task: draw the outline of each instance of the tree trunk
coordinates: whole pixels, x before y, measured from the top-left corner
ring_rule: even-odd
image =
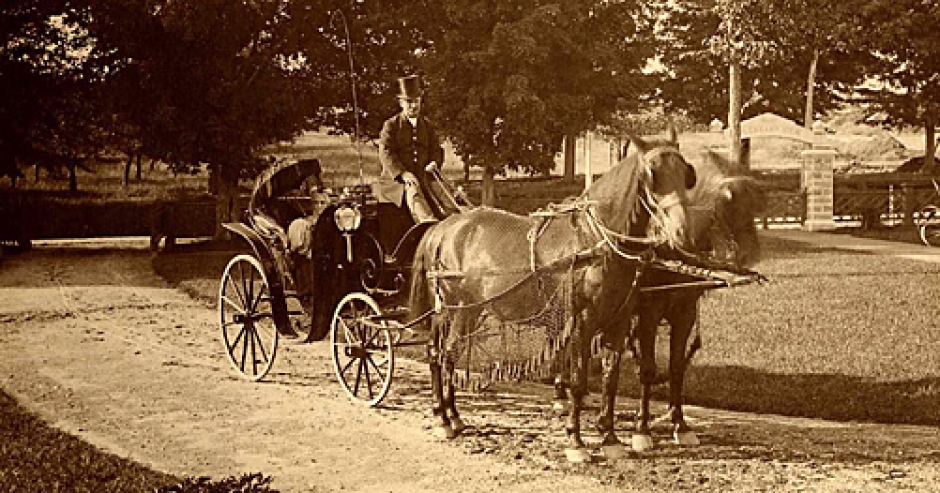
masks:
[[[122,186],[127,187],[129,183],[130,172],[133,162],[133,157],[134,159],[133,153],[128,153],[123,175]]]
[[[77,170],[78,160],[73,158],[67,158],[67,166],[69,174],[69,192],[74,193],[78,191],[77,178]]]
[[[567,134],[564,138],[564,172],[563,179],[566,181],[574,181],[575,177],[575,165],[577,136],[573,134]]]
[[[804,124],[805,128],[812,130],[812,126],[814,121],[814,92],[815,80],[819,57],[819,50],[814,48],[813,57],[811,61],[807,78],[806,101],[804,116]]]
[[[237,173],[226,172],[225,168],[216,167],[217,172],[216,187],[216,221],[215,226],[214,239],[219,240],[227,239],[227,232],[221,225],[226,222],[232,222],[234,219],[236,194],[237,188]]]
[[[208,180],[208,193],[211,195],[215,195],[219,194],[221,180],[219,170],[219,166],[211,162],[208,166],[209,171]]]
[[[729,77],[730,81],[729,94],[729,115],[728,120],[730,161],[735,166],[740,166],[742,163],[741,156],[742,152],[741,139],[741,106],[742,102],[741,85],[741,65],[737,60],[733,60],[729,65]]]
[[[936,124],[936,116],[932,114],[928,114],[925,119],[925,152],[923,165],[923,169],[932,171],[935,160],[936,144],[936,134],[935,130]]]
[[[142,163],[142,155],[139,151],[136,155],[136,181],[140,182],[142,179],[142,173],[141,169]]]
[[[495,183],[495,174],[493,169],[489,164],[485,165],[483,170],[481,200],[483,206],[495,207],[496,200]]]

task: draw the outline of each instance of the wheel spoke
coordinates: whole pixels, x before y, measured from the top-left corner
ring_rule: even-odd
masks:
[[[249,339],[249,335],[243,338],[241,345],[242,351],[240,369],[243,373],[245,372],[247,355],[248,349]],[[252,330],[247,328],[246,328],[246,330]]]
[[[374,394],[372,388],[372,384],[370,376],[369,366],[368,364],[369,358],[363,358],[363,364],[362,366],[365,377],[366,387],[369,393],[369,398],[370,400],[374,398]]]
[[[265,350],[263,341],[261,339],[260,335],[256,329],[253,333],[253,337],[257,339],[258,348],[259,348],[263,362],[267,363],[269,361],[266,350]]]
[[[364,363],[361,358],[356,358],[360,361],[357,369],[356,378],[353,394],[358,396],[361,378]]]
[[[270,300],[270,296],[268,292],[267,284],[262,282],[261,288],[258,292],[258,296],[253,299],[252,308],[252,312],[254,312],[263,300]]]
[[[257,362],[256,345],[257,333],[253,330],[251,341],[251,353],[252,371],[252,375],[258,375],[257,366]]]
[[[339,321],[342,327],[347,341],[351,343],[356,343],[359,341],[350,330],[348,325],[346,319],[340,318]]]
[[[232,352],[236,347],[238,345],[239,341],[246,332],[246,329],[243,325],[237,336],[230,346],[228,346],[228,350],[229,354],[232,354]]]
[[[348,362],[346,364],[340,371],[341,374],[345,376],[346,373],[352,365],[352,364],[356,362],[356,358],[350,358]]]
[[[239,289],[239,285],[235,282],[234,275],[230,271],[230,274],[226,281],[226,284],[231,286],[237,297],[241,303],[240,311],[243,312],[248,306],[243,294]],[[239,264],[239,270],[242,268]]]
[[[373,367],[375,372],[381,379],[383,382],[386,378],[386,377],[382,372],[379,367],[372,359],[371,356],[370,358],[366,358],[368,362]],[[389,360],[385,359],[382,363],[382,365],[386,365],[387,364]]]
[[[245,314],[244,304],[240,306],[226,296],[222,296],[222,299],[225,304],[229,305],[236,310],[238,314]]]

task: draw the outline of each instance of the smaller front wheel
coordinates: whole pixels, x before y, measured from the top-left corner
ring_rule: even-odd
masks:
[[[336,307],[331,325],[332,358],[336,374],[345,391],[355,401],[374,407],[381,403],[389,391],[394,367],[393,341],[389,330],[380,328],[371,323],[366,323],[367,319],[381,314],[381,309],[373,298],[363,293],[350,293],[340,300]]]
[[[917,222],[919,234],[922,241],[925,245],[935,247],[940,246],[940,215],[937,206],[928,205],[922,208],[919,212],[919,218]]]

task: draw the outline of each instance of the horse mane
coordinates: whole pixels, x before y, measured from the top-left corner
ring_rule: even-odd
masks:
[[[760,247],[757,239],[754,219],[763,206],[763,190],[758,180],[740,171],[726,162],[719,156],[714,159],[708,159],[694,165],[697,177],[696,184],[689,192],[690,210],[694,214],[707,214],[714,222],[701,229],[692,229],[693,243],[698,243],[710,235],[712,239],[719,237],[723,240],[733,240],[741,247],[747,249],[747,258],[757,258],[760,254]],[[719,205],[719,201],[729,201],[734,204],[730,212],[735,216],[729,217],[714,213]],[[726,207],[722,209],[728,214],[730,210]],[[697,220],[693,219],[690,224],[696,224]]]
[[[758,180],[751,176],[741,173],[729,164],[721,161],[720,156],[715,159],[709,159],[695,165],[696,177],[696,184],[689,192],[690,201],[697,206],[711,206],[720,198],[724,190],[742,191],[751,196],[757,196],[761,190]],[[711,151],[707,151],[712,155],[717,156]]]
[[[582,193],[581,197],[590,200],[596,200],[598,204],[598,211],[606,225],[616,231],[628,234],[630,225],[636,220],[636,207],[641,177],[639,173],[643,162],[640,155],[646,150],[647,144],[637,139],[631,138],[629,147],[625,156],[613,167],[600,177],[586,190]]]

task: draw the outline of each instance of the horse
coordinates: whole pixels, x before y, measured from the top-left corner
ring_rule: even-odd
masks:
[[[480,326],[483,310],[501,320],[524,319],[540,309],[537,301],[559,286],[568,286],[565,327],[561,339],[578,358],[570,358],[571,372],[575,377],[566,429],[567,440],[566,455],[571,462],[591,461],[581,436],[580,415],[587,390],[587,372],[593,336],[599,333],[613,352],[623,352],[626,333],[622,315],[631,311],[636,298],[636,282],[651,249],[658,244],[681,246],[685,241],[687,191],[695,182],[695,172],[679,152],[675,132],[668,139],[632,138],[626,157],[597,180],[566,211],[544,217],[522,216],[495,209],[479,208],[449,217],[431,226],[420,242],[413,261],[409,309],[413,319],[421,317],[430,335],[427,350],[431,375],[433,434],[446,439],[455,438],[465,426],[456,408],[454,383],[455,361],[458,346]],[[603,445],[613,458],[623,446],[613,432],[611,413]],[[617,386],[605,389],[605,396],[612,404]],[[646,238],[649,230],[657,232],[654,238]]]
[[[643,451],[654,447],[650,432],[650,416],[649,405],[653,386],[663,382],[664,378],[657,375],[655,348],[658,325],[664,320],[670,325],[668,381],[669,387],[669,410],[666,417],[672,423],[674,441],[680,445],[698,446],[699,439],[685,420],[682,409],[685,372],[701,342],[697,334],[690,347],[689,339],[698,320],[698,303],[705,290],[697,287],[668,288],[690,280],[682,274],[658,269],[648,269],[640,282],[640,295],[636,305],[637,325],[631,337],[638,341],[639,378],[641,385],[641,402],[632,443],[634,450]],[[756,180],[716,157],[694,165],[698,179],[694,188],[689,191],[688,241],[691,252],[713,260],[727,270],[743,272],[759,260],[760,250],[755,219],[764,204],[764,192]]]

